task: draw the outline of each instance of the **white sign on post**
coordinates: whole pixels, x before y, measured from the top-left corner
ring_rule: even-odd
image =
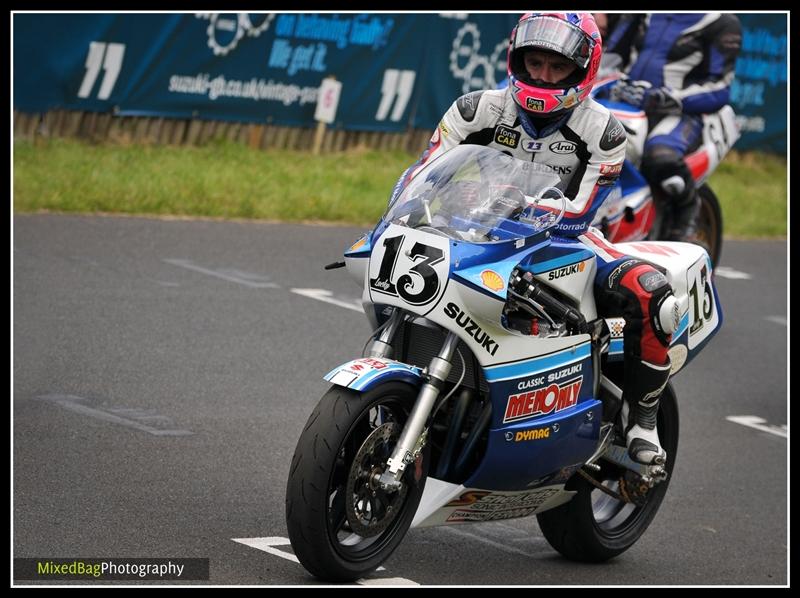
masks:
[[[329,124],[334,122],[342,86],[341,82],[329,77],[322,80],[319,92],[314,118],[318,121]]]

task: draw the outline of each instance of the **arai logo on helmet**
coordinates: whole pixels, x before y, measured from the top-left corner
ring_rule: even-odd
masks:
[[[544,100],[536,98],[528,97],[526,100],[526,108],[529,110],[541,112],[545,110],[545,105]]]

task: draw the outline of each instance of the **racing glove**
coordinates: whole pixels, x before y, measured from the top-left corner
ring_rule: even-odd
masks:
[[[623,75],[612,89],[609,97],[613,101],[626,103],[649,114],[659,115],[680,114],[682,110],[682,102],[669,87],[655,87],[650,82],[643,80],[631,80]]]

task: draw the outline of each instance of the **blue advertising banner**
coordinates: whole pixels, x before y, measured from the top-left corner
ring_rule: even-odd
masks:
[[[507,55],[510,33],[520,17],[520,12],[502,15],[470,14],[451,14],[437,17],[431,28],[436,33],[428,36],[426,54],[428,58],[423,66],[421,76],[425,83],[425,89],[414,117],[413,127],[433,129],[449,107],[460,96],[473,90],[497,88],[500,83],[507,78]]]
[[[424,46],[419,43],[419,17],[412,15],[354,14],[305,14],[204,13],[189,15],[137,14],[100,15],[92,14],[14,14],[14,107],[20,110],[39,112],[54,108],[113,112],[120,115],[153,115],[178,118],[201,118],[272,123],[286,125],[312,125],[319,85],[323,77],[333,76],[343,82],[343,95],[337,121],[348,128],[404,130],[408,124],[407,111],[415,85],[414,77],[392,77],[396,73],[416,72],[423,59]],[[393,111],[385,115],[381,110],[383,95],[396,94]],[[390,90],[387,81],[396,83]]]
[[[735,146],[738,150],[756,149],[769,150],[780,153],[786,153],[787,136],[788,52],[787,35],[788,15],[767,15],[745,14],[739,16],[743,31],[742,49],[736,65],[736,78],[731,88],[731,102],[737,114],[742,136]]]
[[[340,102],[332,128],[397,132],[413,128],[432,129],[455,98],[475,89],[495,88],[506,76],[507,39],[520,13],[502,14],[432,13],[291,13],[75,14],[17,13],[13,15],[13,108],[27,112],[67,109],[131,115],[226,120],[313,127],[321,79],[331,76],[342,82]],[[744,48],[737,65],[737,77],[731,99],[744,133],[736,148],[786,152],[787,14],[749,15],[740,15],[744,31]]]

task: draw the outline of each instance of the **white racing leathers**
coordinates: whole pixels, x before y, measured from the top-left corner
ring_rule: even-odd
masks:
[[[567,199],[567,210],[556,232],[565,237],[576,237],[586,231],[598,208],[611,190],[620,172],[625,155],[626,137],[623,127],[605,107],[588,98],[561,118],[538,131],[532,122],[522,123],[517,105],[507,88],[502,90],[491,90],[471,92],[457,99],[444,115],[433,134],[428,147],[418,161],[404,172],[394,189],[390,203],[399,194],[422,165],[459,144],[475,144],[493,147],[520,159],[539,164],[544,171],[556,173],[561,179],[560,187]]]

